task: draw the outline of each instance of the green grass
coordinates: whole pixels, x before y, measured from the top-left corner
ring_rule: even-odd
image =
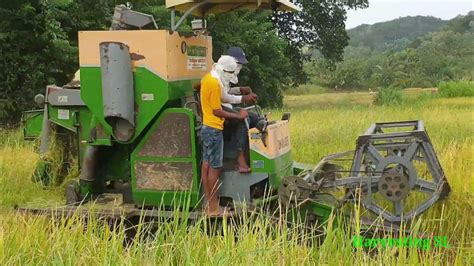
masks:
[[[302,95],[319,94],[326,93],[328,90],[325,88],[319,86],[307,84],[304,84],[297,87],[288,89],[283,93],[286,95]]]
[[[402,90],[391,88],[380,88],[377,92],[375,97],[374,100],[374,104],[379,105],[401,105],[403,102],[403,94]]]
[[[410,100],[399,106],[376,106],[372,104],[374,94],[364,93],[335,93],[286,97],[284,109],[271,111],[274,119],[279,118],[284,111],[291,111],[291,139],[295,161],[316,164],[323,155],[353,149],[357,137],[373,122],[420,119],[424,121],[432,142],[452,188],[452,192],[447,200],[438,203],[415,221],[413,237],[421,234],[447,236],[451,247],[425,251],[412,248],[379,248],[371,252],[353,248],[352,239],[358,228],[337,227],[330,223],[326,232],[326,240],[321,246],[309,245],[312,235],[299,228],[272,225],[266,217],[244,220],[242,227],[224,226],[224,231],[206,230],[207,222],[204,218],[195,225],[186,227],[173,220],[161,223],[155,238],[135,242],[129,247],[122,246],[125,235],[124,228],[120,227],[113,231],[97,221],[90,222],[86,228],[81,220],[63,220],[56,224],[47,218],[19,215],[12,210],[13,205],[31,202],[41,205],[52,205],[63,203],[62,187],[47,189],[31,182],[30,177],[38,157],[32,144],[22,141],[19,131],[0,131],[0,265],[44,264],[104,264],[108,265],[123,264],[134,265],[175,264],[220,265],[224,264],[249,265],[305,265],[328,264],[332,265],[359,264],[395,265],[416,264],[438,264],[473,265],[474,224],[472,220],[474,196],[473,152],[474,129],[473,98],[435,98],[425,97],[421,102],[416,100],[424,92],[417,90],[405,91],[405,97]]]
[[[438,85],[439,93],[441,97],[446,97],[450,98],[455,97],[474,97],[474,82],[464,81],[449,81],[447,82],[442,82]]]

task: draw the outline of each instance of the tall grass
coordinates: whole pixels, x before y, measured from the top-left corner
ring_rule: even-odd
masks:
[[[403,94],[402,90],[393,88],[380,88],[377,93],[374,99],[374,104],[379,105],[398,105],[402,104],[403,100]]]
[[[356,222],[350,226],[329,222],[325,231],[325,241],[319,245],[313,244],[315,236],[300,226],[287,227],[284,222],[276,223],[264,215],[244,217],[236,227],[231,219],[225,221],[220,227],[210,227],[208,220],[203,218],[188,226],[175,219],[160,222],[155,233],[151,236],[144,233],[145,224],[139,224],[137,240],[128,245],[124,245],[127,235],[127,227],[123,225],[113,228],[93,218],[86,222],[79,217],[58,220],[15,213],[12,208],[15,204],[58,205],[64,201],[63,191],[61,187],[45,189],[29,180],[38,157],[32,144],[22,141],[20,132],[0,132],[0,265],[72,264],[93,265],[100,264],[161,265],[220,265],[224,264],[241,265],[307,265],[328,264],[332,265],[359,264],[395,265],[416,264],[445,264],[472,265],[473,259],[474,222],[472,224],[474,195],[473,154],[474,134],[472,110],[474,103],[467,98],[439,99],[430,99],[420,104],[397,106],[373,106],[370,95],[356,94],[293,96],[288,99],[286,110],[271,110],[275,118],[285,111],[292,111],[290,125],[294,159],[306,163],[316,163],[324,155],[354,148],[356,139],[372,122],[423,119],[453,191],[447,200],[438,203],[413,223],[410,228],[414,229],[412,237],[448,236],[450,247],[423,249],[402,247],[365,249],[353,247],[353,237],[359,235],[362,226]],[[354,206],[356,216],[364,213],[360,206]],[[386,238],[392,235],[381,235]]]
[[[439,94],[442,97],[446,97],[450,98],[455,97],[474,97],[474,82],[466,81],[461,81],[463,80],[459,81],[453,81],[441,82],[438,84]]]

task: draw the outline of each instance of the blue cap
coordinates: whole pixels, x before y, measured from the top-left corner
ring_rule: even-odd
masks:
[[[235,58],[238,63],[242,64],[246,64],[248,63],[248,59],[247,61],[246,56],[242,48],[238,47],[230,47],[227,52],[227,54]]]

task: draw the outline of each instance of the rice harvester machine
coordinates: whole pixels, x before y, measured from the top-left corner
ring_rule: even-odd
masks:
[[[53,136],[68,135],[68,151],[76,155],[79,168],[79,177],[65,186],[68,206],[107,194],[121,194],[123,202],[136,211],[155,208],[199,210],[202,197],[200,186],[200,154],[199,129],[201,125],[200,108],[193,89],[212,67],[212,39],[205,29],[204,18],[206,14],[242,9],[268,9],[280,12],[298,11],[298,7],[286,0],[231,1],[213,0],[200,1],[184,0],[166,1],[166,6],[172,10],[171,30],[158,29],[152,16],[134,11],[126,6],[116,6],[110,31],[79,31],[79,51],[80,77],[61,87],[47,86],[45,95],[38,95],[34,98],[44,109],[25,112],[23,117],[25,137],[31,139],[40,138],[40,160],[34,177],[46,184],[51,182],[51,166],[47,154]],[[241,175],[232,164],[234,160],[230,151],[220,181],[219,194],[223,203],[244,203],[256,205],[274,201],[290,208],[298,208],[309,219],[325,222],[333,210],[349,202],[357,202],[375,216],[382,216],[386,221],[395,223],[411,219],[425,211],[437,201],[448,195],[450,188],[422,121],[412,121],[375,123],[357,139],[355,151],[329,155],[313,167],[293,162],[289,130],[290,116],[286,113],[280,120],[268,121],[264,128],[249,129],[249,164],[253,172]],[[189,14],[203,19],[193,21],[194,34],[182,34],[176,30]],[[176,21],[176,12],[182,12],[181,18]],[[415,196],[416,202],[409,198],[418,193],[424,196]]]

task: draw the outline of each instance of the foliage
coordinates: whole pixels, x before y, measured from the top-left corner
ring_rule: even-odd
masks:
[[[474,11],[470,11],[467,15],[463,16],[459,16],[449,21],[448,22],[444,29],[446,30],[450,30],[457,33],[464,33],[469,32],[473,33],[474,31]]]
[[[283,53],[288,46],[287,42],[279,38],[276,33],[270,20],[271,12],[246,12],[242,11],[218,15],[209,20],[209,28],[213,37],[213,56],[216,61],[230,46],[237,46],[242,47],[249,62],[244,68],[239,76],[240,84],[250,85],[259,97],[259,104],[263,106],[281,106],[282,102],[282,98],[281,91],[294,83],[293,76],[285,74],[293,67],[293,62]]]
[[[377,93],[374,99],[374,104],[379,105],[398,105],[402,104],[403,100],[403,94],[401,90],[390,87],[385,87],[387,88],[379,88]]]
[[[474,34],[472,34],[472,25],[464,22],[468,17],[472,19],[472,15],[460,16],[448,22],[442,31],[434,32],[418,38],[401,51],[395,51],[390,49],[380,52],[369,47],[361,46],[350,46],[346,49],[345,60],[334,67],[328,66],[325,60],[317,56],[313,60],[313,65],[307,65],[312,82],[324,86],[335,88],[349,89],[383,87],[395,87],[399,88],[414,87],[432,87],[444,80],[471,80],[474,75],[474,68],[471,61],[474,56]],[[463,23],[456,23],[456,21],[463,21]],[[408,30],[407,37],[410,34]]]
[[[324,57],[333,62],[342,60],[343,49],[347,46],[349,38],[345,30],[346,9],[351,9],[364,8],[368,7],[368,0],[332,1],[296,0],[294,3],[302,8],[302,12],[292,13],[283,13],[275,15],[273,20],[277,27],[279,34],[289,40],[296,48],[301,48],[306,45],[315,50],[319,50]]]
[[[442,97],[474,97],[474,82],[464,81],[449,81],[445,82],[440,82],[438,86],[439,94]]]
[[[21,0],[8,2],[0,7],[0,15],[4,18],[0,23],[0,60],[4,62],[0,68],[1,107],[0,120],[2,124],[13,121],[18,121],[21,111],[34,106],[32,99],[35,94],[43,92],[46,85],[51,84],[64,85],[78,68],[77,46],[78,42],[78,30],[107,30],[110,25],[114,6],[124,2],[115,0]],[[240,77],[242,84],[251,85],[260,97],[259,104],[263,106],[282,106],[282,91],[305,82],[308,78],[303,69],[303,62],[307,59],[301,49],[305,44],[317,49],[332,62],[342,59],[342,52],[347,43],[348,38],[344,29],[345,8],[358,8],[367,6],[367,0],[343,2],[323,1],[316,5],[310,0],[300,0],[296,3],[305,9],[301,14],[285,14],[274,12],[230,12],[216,16],[207,16],[214,43],[214,61],[230,46],[242,46],[251,61]],[[134,10],[154,15],[160,29],[169,29],[170,21],[170,11],[166,9],[164,0],[136,0],[131,2]],[[182,32],[190,32],[191,16],[177,29]]]
[[[0,88],[1,92],[0,101],[0,121],[5,123],[10,121],[14,118],[18,118],[19,111],[32,106],[34,94],[44,92],[46,84],[62,84],[68,81],[76,66],[71,62],[75,62],[77,55],[77,49],[70,44],[66,32],[59,21],[60,13],[57,7],[47,0],[33,0],[29,1],[21,0],[4,2],[0,8],[0,46]]]

